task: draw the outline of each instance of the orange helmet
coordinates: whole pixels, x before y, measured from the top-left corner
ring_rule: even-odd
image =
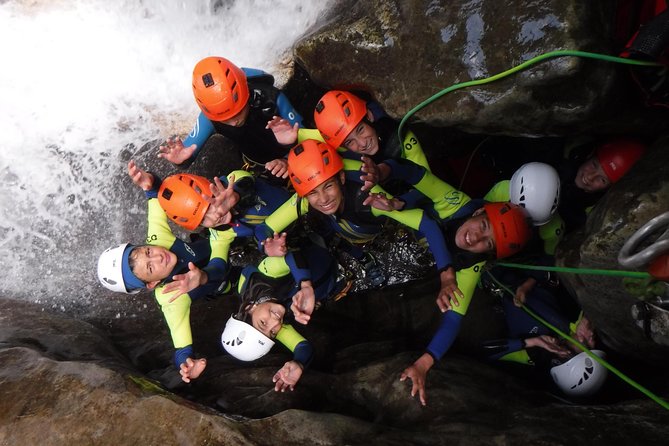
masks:
[[[641,157],[645,151],[646,146],[638,140],[630,139],[615,139],[599,146],[596,151],[596,156],[601,165],[604,172],[612,184],[617,182]]]
[[[337,153],[335,148],[321,142],[314,140],[305,140],[300,144],[291,149],[288,156],[288,171],[291,182],[295,190],[300,196],[304,196],[312,190],[327,180],[335,175],[343,169],[343,162],[341,158]]]
[[[248,103],[249,93],[246,75],[241,69],[223,57],[208,57],[197,63],[193,71],[192,87],[196,102],[206,117],[214,121],[225,121],[240,113]]]
[[[314,113],[314,120],[319,131],[323,137],[327,144],[335,148],[339,147],[348,135],[367,114],[366,102],[349,92],[333,90],[326,93],[319,101],[316,106]]]
[[[176,174],[166,178],[162,183],[158,193],[158,199],[161,206],[172,221],[188,230],[194,230],[201,223],[210,204],[202,197],[202,194],[211,196],[209,180],[204,177],[190,174]]]
[[[509,202],[501,203],[488,203],[483,206],[493,230],[496,244],[496,256],[498,259],[510,256],[520,251],[530,239],[532,223],[531,219],[523,207]]]

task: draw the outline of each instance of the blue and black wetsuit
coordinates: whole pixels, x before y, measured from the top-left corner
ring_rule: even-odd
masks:
[[[216,132],[233,141],[242,153],[244,161],[252,165],[258,164],[263,165],[272,160],[285,157],[292,145],[282,145],[276,139],[272,130],[265,128],[269,120],[276,115],[288,120],[292,124],[297,123],[301,124],[302,118],[293,107],[285,94],[273,86],[274,80],[273,76],[257,69],[242,68],[246,75],[250,94],[249,104],[250,108],[248,117],[243,126],[236,127],[209,120],[202,112],[198,117],[197,121],[193,129],[183,143],[186,148],[195,143],[196,149],[192,157],[182,165],[187,166],[195,160],[207,139]]]
[[[327,249],[316,245],[309,245],[300,250],[289,252],[285,257],[267,257],[257,266],[248,266],[243,269],[239,284],[239,293],[243,294],[246,289],[257,281],[265,283],[273,289],[273,297],[286,308],[286,314],[289,319],[292,315],[290,308],[293,296],[298,292],[303,281],[311,281],[317,305],[327,299],[336,297],[347,285],[344,277],[339,277],[338,270],[338,265]],[[282,327],[277,334],[276,339],[294,353],[294,359],[307,368],[313,357],[313,348],[311,344],[297,333],[289,322],[284,321]]]

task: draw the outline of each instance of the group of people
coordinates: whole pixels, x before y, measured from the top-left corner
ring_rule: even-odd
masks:
[[[583,222],[588,208],[642,156],[645,144],[632,138],[619,138],[575,151],[558,166],[533,161],[521,166],[510,180],[501,181],[484,198],[473,198],[434,175],[416,135],[410,129],[398,136],[398,124],[378,104],[347,91],[327,91],[313,109],[313,129],[305,128],[304,121],[283,92],[274,86],[272,76],[260,70],[240,68],[223,57],[208,57],[195,64],[192,82],[194,95],[201,112],[191,133],[183,140],[173,137],[160,146],[158,156],[185,170],[198,155],[208,138],[215,133],[228,137],[241,152],[246,168],[226,173],[212,180],[181,171],[162,180],[130,160],[127,171],[133,183],[145,192],[148,208],[148,230],[145,245],[125,243],[104,250],[98,261],[98,280],[109,290],[130,294],[152,289],[168,325],[175,350],[173,360],[185,383],[199,377],[206,367],[206,358],[198,358],[193,348],[190,303],[206,295],[228,293],[235,284],[241,304],[222,327],[221,345],[230,355],[247,362],[263,357],[277,340],[292,352],[292,357],[273,377],[276,391],[292,390],[313,358],[315,347],[295,328],[309,323],[322,302],[342,298],[349,290],[352,282],[339,264],[339,253],[345,253],[360,263],[365,279],[371,287],[382,286],[386,279],[382,266],[365,245],[383,231],[388,218],[408,227],[431,252],[441,285],[435,300],[443,320],[423,354],[402,372],[399,379],[412,381],[411,395],[426,404],[425,384],[428,371],[452,346],[486,263],[530,250],[539,261],[548,263],[562,234]],[[483,346],[492,359],[503,358],[531,362],[531,349],[538,347],[565,359],[575,352],[517,314],[513,303],[506,305],[510,339],[492,341]],[[515,305],[535,306],[567,328],[570,321],[558,308],[551,277],[514,275]],[[236,275],[228,259],[231,244],[238,238],[253,238],[264,257],[258,265],[246,265]],[[583,314],[571,328],[578,340],[594,348],[594,331]],[[207,234],[186,242],[173,235],[169,221],[191,232],[207,228]]]

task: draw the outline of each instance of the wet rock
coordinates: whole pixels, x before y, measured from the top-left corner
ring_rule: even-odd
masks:
[[[295,56],[314,82],[322,87],[364,90],[372,94],[392,116],[400,118],[422,101],[454,84],[486,78],[506,71],[543,53],[566,49],[615,54],[617,50],[611,43],[614,4],[566,0],[493,2],[489,1],[407,2],[392,0],[365,2],[342,0],[332,10],[328,21],[296,44]],[[563,57],[550,60],[496,82],[465,88],[447,95],[419,111],[415,117],[432,125],[456,128],[472,133],[501,134],[520,136],[542,136],[592,132],[654,131],[657,126],[667,129],[667,123],[640,107],[627,75],[627,68],[617,64],[572,57]]]
[[[665,138],[656,142],[630,172],[611,188],[595,207],[581,230],[570,235],[559,248],[559,265],[581,268],[624,269],[617,262],[618,253],[630,236],[650,219],[669,210],[669,139]],[[595,325],[604,342],[612,348],[655,366],[669,367],[669,325],[665,310],[653,309],[648,320],[649,332],[646,336],[643,326],[643,318],[636,321],[633,317],[633,306],[642,300],[653,298],[655,293],[642,297],[638,294],[646,289],[646,284],[633,280],[614,277],[562,274],[561,278],[567,284]],[[643,249],[656,240],[660,233],[655,233],[639,244],[637,251]]]

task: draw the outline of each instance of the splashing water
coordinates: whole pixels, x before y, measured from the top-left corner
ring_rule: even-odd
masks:
[[[0,296],[34,301],[66,311],[93,304],[105,292],[97,282],[95,267],[100,251],[128,237],[122,232],[130,217],[144,215],[144,203],[137,193],[125,198],[121,190],[128,187],[123,153],[169,135],[188,133],[198,111],[193,100],[190,83],[191,69],[199,59],[211,55],[223,55],[241,66],[259,68],[274,74],[280,85],[289,76],[281,65],[295,40],[317,20],[329,3],[281,0],[229,1],[130,0],[114,2],[103,0],[75,0],[29,1],[9,0],[0,3],[0,61],[0,119],[4,143],[0,153],[0,216],[0,252],[4,266],[0,281]]]

